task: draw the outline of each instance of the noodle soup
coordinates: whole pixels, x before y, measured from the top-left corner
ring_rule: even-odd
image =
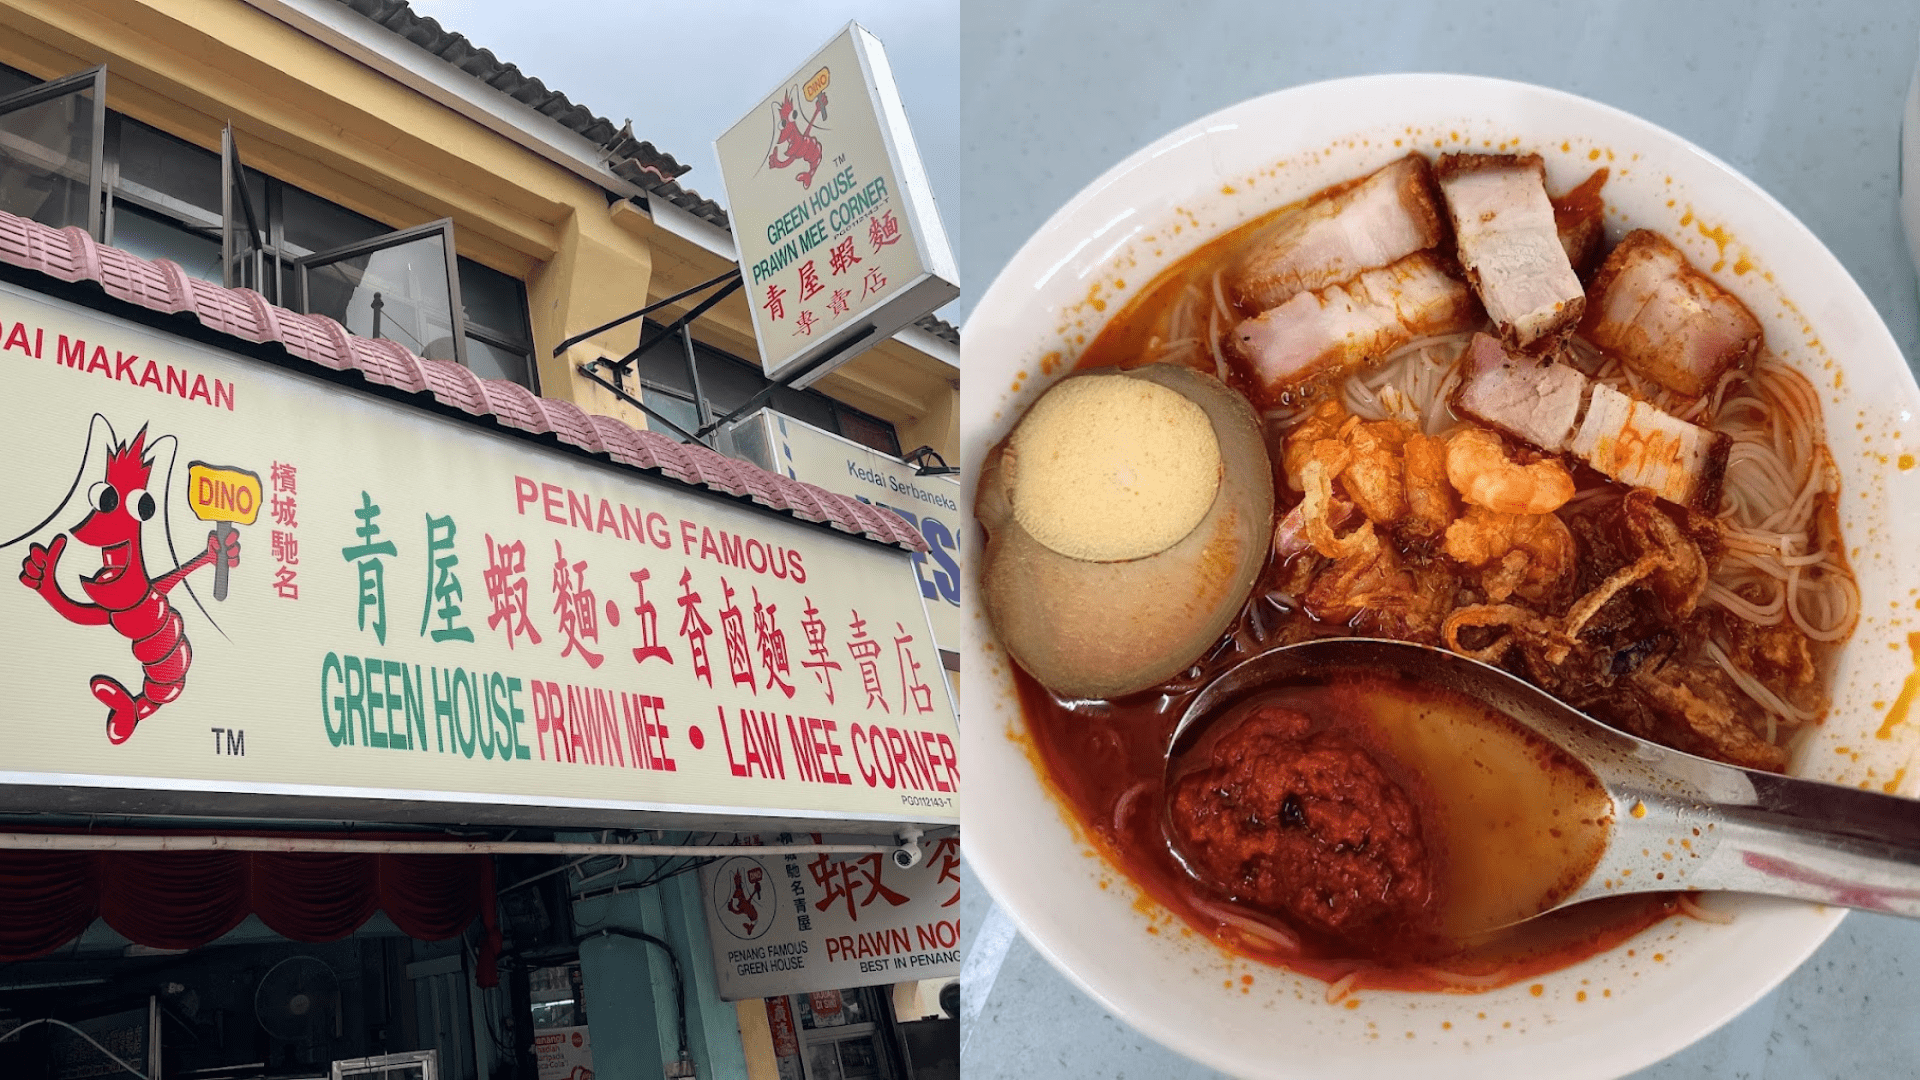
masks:
[[[1795,734],[1789,768],[1796,775],[1907,793],[1920,788],[1920,770],[1904,769],[1920,744],[1920,725],[1900,720],[1901,689],[1915,668],[1909,635],[1919,631],[1920,469],[1898,467],[1919,455],[1920,390],[1872,305],[1820,241],[1756,186],[1677,136],[1605,105],[1539,87],[1467,76],[1393,74],[1281,90],[1195,120],[1127,157],[1059,211],[1009,261],[968,319],[961,424],[963,468],[974,479],[1031,404],[1062,378],[1120,313],[1206,244],[1315,191],[1377,169],[1415,145],[1431,155],[1449,148],[1541,149],[1554,195],[1571,190],[1605,164],[1606,231],[1615,241],[1637,226],[1658,230],[1749,306],[1776,357],[1814,381],[1840,482],[1839,523],[1863,601],[1854,633],[1833,648],[1827,715]],[[1455,964],[1443,970],[1476,983],[1461,994],[1347,988],[1337,1007],[1325,1001],[1341,970],[1314,976],[1256,959],[1140,882],[1094,814],[1082,810],[1072,778],[1048,765],[1008,647],[987,620],[979,546],[970,560],[962,749],[979,789],[966,807],[966,851],[975,877],[1048,962],[1140,1033],[1229,1075],[1289,1080],[1417,1075],[1455,1080],[1493,1075],[1620,1076],[1667,1056],[1722,1025],[1778,984],[1831,934],[1842,916],[1836,908],[1737,896],[1682,896],[1683,912],[1564,969],[1525,979]],[[1132,820],[1146,815],[1144,791],[1127,808]],[[1085,704],[1117,710],[1133,697]],[[1135,744],[1101,741],[1103,754]],[[965,509],[980,511],[969,482]]]
[[[1302,874],[1302,848],[1240,862],[1239,878],[1179,852],[1169,835],[1164,774],[1172,729],[1196,691],[1223,670],[1266,649],[1318,636],[1356,633],[1434,643],[1510,669],[1606,722],[1651,740],[1745,767],[1783,771],[1795,744],[1829,708],[1834,655],[1859,620],[1860,595],[1837,525],[1839,484],[1812,384],[1768,349],[1758,320],[1658,233],[1604,239],[1606,169],[1551,200],[1536,156],[1515,154],[1406,157],[1231,230],[1171,265],[1108,320],[1077,359],[1075,380],[1184,368],[1231,388],[1257,417],[1273,488],[1271,543],[1226,625],[1170,679],[1103,669],[1098,696],[1054,679],[1055,627],[1074,620],[1072,607],[1048,608],[1048,667],[1035,667],[1015,605],[1049,605],[1043,573],[996,592],[1007,562],[1074,561],[1072,552],[1008,555],[1011,524],[987,511],[1037,470],[1018,451],[1022,427],[986,458],[977,505],[987,531],[986,606],[1012,659],[1026,725],[1048,777],[1129,877],[1196,931],[1235,953],[1324,980],[1331,1001],[1359,989],[1486,991],[1605,952],[1670,915],[1699,910],[1675,895],[1644,895],[1580,906],[1438,955],[1339,933],[1263,900],[1250,881]],[[1318,887],[1330,906],[1367,892],[1434,888],[1409,864],[1394,872]],[[1098,600],[1088,621],[1106,627],[1156,614],[1159,582],[1139,600]],[[1550,240],[1563,274],[1542,286],[1538,254]],[[1126,561],[1099,571],[1123,585]],[[1223,470],[1256,468],[1241,452]]]

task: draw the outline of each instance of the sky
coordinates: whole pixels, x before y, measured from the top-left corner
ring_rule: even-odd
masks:
[[[678,182],[724,205],[726,201],[711,143],[850,21],[857,21],[883,42],[950,238],[958,199],[959,91],[959,0],[807,0],[782,4],[763,0],[702,0],[631,3],[624,0],[545,0],[533,4],[496,0],[410,0],[415,11],[439,22],[617,125],[631,117],[634,133],[693,169]]]

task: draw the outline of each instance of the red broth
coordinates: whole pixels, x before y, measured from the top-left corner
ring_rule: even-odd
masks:
[[[1608,950],[1679,910],[1669,894],[1629,896],[1580,905],[1463,943],[1432,934],[1381,933],[1359,941],[1234,902],[1229,891],[1190,872],[1169,835],[1164,774],[1171,735],[1190,695],[1153,692],[1109,702],[1062,702],[1017,670],[1015,676],[1036,749],[1057,791],[1111,859],[1152,898],[1230,951],[1330,982],[1358,973],[1355,987],[1438,991],[1491,988],[1552,971]],[[1440,929],[1438,913],[1517,892],[1563,895],[1586,877],[1604,847],[1606,798],[1583,769],[1538,742],[1520,742],[1532,759],[1486,768],[1412,770],[1422,727],[1445,731],[1461,760],[1489,759],[1486,731],[1504,721],[1486,721],[1484,707],[1446,693],[1373,675],[1345,673],[1322,684],[1282,687],[1265,693],[1260,702],[1298,710],[1322,726],[1340,723],[1409,797],[1430,847],[1432,891],[1413,912],[1426,932]],[[1513,857],[1496,864],[1460,865],[1446,841],[1450,831],[1503,823],[1513,831]],[[1516,794],[1512,779],[1532,767],[1536,783]],[[1207,750],[1204,741],[1182,751],[1182,764]]]

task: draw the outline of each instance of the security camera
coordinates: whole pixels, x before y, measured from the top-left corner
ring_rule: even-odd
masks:
[[[925,854],[919,842],[924,831],[912,825],[899,830],[896,836],[897,847],[892,854],[892,860],[897,869],[906,870],[919,865]]]

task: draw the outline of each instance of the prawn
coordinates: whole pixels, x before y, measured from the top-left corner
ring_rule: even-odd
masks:
[[[1497,604],[1516,594],[1526,600],[1541,602],[1571,573],[1577,554],[1576,543],[1566,524],[1553,514],[1513,515],[1471,506],[1465,516],[1446,526],[1443,550],[1448,557],[1479,572],[1481,584],[1490,601]]]
[[[168,599],[168,593],[196,570],[224,559],[228,568],[238,565],[239,545],[237,533],[223,539],[210,530],[205,550],[169,572],[149,578],[142,550],[142,526],[159,512],[158,497],[149,490],[153,461],[144,458],[146,431],[144,427],[129,443],[123,443],[108,454],[104,479],[88,489],[89,514],[71,530],[71,537],[102,550],[102,568],[94,575],[81,578],[81,587],[91,604],[69,598],[56,580],[56,572],[70,534],[59,533],[46,545],[32,543],[22,564],[20,582],[41,595],[60,616],[80,626],[107,625],[132,642],[133,655],[142,664],[143,686],[137,695],[108,674],[95,675],[88,684],[95,698],[108,707],[107,730],[109,741],[117,745],[129,739],[138,723],[181,694],[192,656],[181,616]]]
[[[1501,437],[1489,428],[1465,427],[1448,438],[1446,449],[1446,470],[1449,481],[1467,503],[1501,513],[1521,515],[1547,514],[1561,507],[1573,497],[1575,489],[1571,474],[1558,462],[1547,457],[1524,465],[1514,461]]]

